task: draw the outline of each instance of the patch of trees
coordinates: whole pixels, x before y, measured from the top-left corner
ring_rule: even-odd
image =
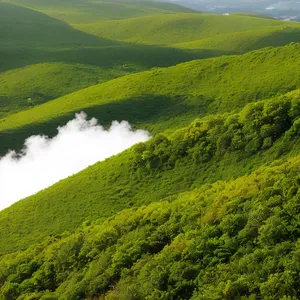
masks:
[[[162,134],[158,134],[148,143],[140,144],[135,147],[135,151],[136,155],[135,162],[137,168],[154,169],[162,169],[174,168],[178,162],[184,159],[192,160],[196,164],[206,163],[215,158],[221,158],[226,154],[234,152],[242,158],[248,157],[259,153],[268,149],[286,133],[285,140],[282,144],[282,147],[278,148],[278,156],[288,150],[289,141],[299,136],[300,120],[300,102],[296,99],[282,98],[248,104],[240,113],[234,114],[208,117],[203,120],[196,120],[188,127],[175,133],[173,139],[169,138]]]
[[[285,162],[278,162],[271,167],[261,169],[251,175],[228,182],[220,182],[202,187],[180,195],[172,201],[157,202],[137,209],[126,210],[102,223],[83,224],[76,233],[49,237],[43,243],[31,247],[25,251],[3,256],[0,260],[0,299],[7,299],[127,299],[298,299],[300,283],[298,275],[300,271],[299,255],[300,251],[300,178],[299,173],[300,161],[298,157]]]
[[[90,224],[86,222],[73,234],[67,233],[49,237],[40,244],[32,246],[26,250],[0,257],[0,299],[36,299],[133,299],[296,299],[300,297],[299,265],[300,237],[300,198],[299,155],[292,159],[276,161],[269,167],[262,167],[254,173],[231,181],[209,184],[146,206],[125,210],[113,217]],[[297,99],[280,98],[275,100],[250,104],[238,114],[224,115],[195,121],[188,127],[177,132],[170,138],[160,134],[147,143],[136,145],[132,169],[158,175],[157,171],[176,168],[177,164],[191,161],[195,164],[204,164],[232,153],[247,157],[266,151],[274,144],[279,155],[288,150],[292,140],[298,139],[300,126],[300,105]]]

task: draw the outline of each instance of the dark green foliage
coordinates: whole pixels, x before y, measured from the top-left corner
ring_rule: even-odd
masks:
[[[240,113],[235,114],[215,116],[201,120],[196,120],[189,126],[174,133],[172,138],[161,134],[157,135],[146,144],[139,144],[127,151],[94,166],[53,186],[53,187],[17,203],[2,212],[0,216],[0,236],[2,253],[26,247],[50,234],[57,234],[68,230],[72,231],[86,219],[94,220],[100,217],[104,219],[128,207],[145,205],[193,188],[221,179],[236,178],[254,169],[258,166],[282,156],[287,155],[299,145],[299,115],[295,114],[298,101],[289,98],[282,97],[247,105]],[[17,225],[22,221],[22,231]],[[270,144],[266,145],[265,139],[269,139]],[[42,211],[47,211],[47,215],[43,215]]]
[[[195,121],[186,129],[178,134],[175,133],[176,139],[170,140],[164,135],[156,135],[149,143],[140,145],[135,148],[137,165],[147,169],[173,168],[179,160],[187,158],[188,161],[193,161],[197,164],[202,164],[208,162],[214,157],[221,157],[227,153],[237,152],[240,156],[243,153],[245,157],[257,154],[259,151],[268,149],[287,131],[291,128],[294,123],[297,126],[299,115],[297,117],[294,113],[298,106],[298,103],[294,103],[288,98],[282,97],[282,98],[247,105],[241,113],[227,116],[219,116],[207,118],[205,121],[199,119]],[[295,128],[290,131],[295,132]]]
[[[106,294],[106,299],[281,299],[296,299],[300,298],[298,272],[300,271],[299,256],[299,188],[300,180],[298,172],[300,166],[299,157],[286,161],[278,161],[271,166],[262,168],[247,177],[243,177],[229,182],[220,182],[178,195],[171,201],[165,201],[136,209],[126,210],[101,224],[83,225],[75,234],[67,236],[57,236],[46,239],[42,244],[30,247],[27,251],[4,256],[0,261],[2,287],[0,293],[3,299],[25,299],[39,293],[40,297],[46,295],[52,299],[79,299],[99,296]]]
[[[0,71],[10,70],[0,73],[0,154],[11,148],[19,149],[24,139],[33,134],[55,134],[55,128],[73,118],[75,112],[83,110],[106,126],[113,120],[127,119],[135,126],[151,130],[153,138],[89,168],[0,212],[0,299],[19,300],[91,299],[158,300],[276,299],[289,300],[299,299],[300,209],[300,158],[299,43],[277,48],[268,48],[238,56],[224,57],[187,62],[194,59],[240,53],[269,46],[282,46],[299,39],[299,24],[282,22],[260,16],[235,15],[231,16],[201,15],[172,4],[142,0],[91,1],[87,0],[60,1],[56,0],[13,0],[17,5],[0,2]],[[112,80],[117,77],[139,71],[146,71]],[[12,113],[30,107],[25,112]]]

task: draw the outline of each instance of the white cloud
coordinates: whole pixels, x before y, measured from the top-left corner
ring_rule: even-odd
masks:
[[[83,169],[97,162],[123,151],[136,143],[145,141],[150,138],[149,133],[143,130],[133,130],[127,121],[120,122],[114,121],[109,129],[105,130],[95,119],[88,120],[85,113],[76,114],[76,118],[68,122],[65,126],[58,128],[58,134],[51,139],[45,136],[32,136],[25,141],[24,148],[18,155],[15,151],[11,151],[5,156],[0,159],[0,210],[8,206],[21,199],[31,195],[51,185],[60,180],[78,172]]]

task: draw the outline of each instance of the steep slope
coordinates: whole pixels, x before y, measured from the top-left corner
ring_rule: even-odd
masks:
[[[159,15],[102,22],[91,24],[85,24],[74,26],[76,28],[99,37],[104,38],[121,41],[149,44],[156,44],[171,45],[176,43],[192,41],[207,38],[214,37],[224,34],[252,30],[269,26],[282,26],[282,22],[274,19],[266,19],[235,15],[229,16],[206,14],[171,14],[169,15]],[[300,28],[300,26],[294,25],[295,27]]]
[[[247,105],[242,111],[236,114],[218,115],[195,121],[186,128],[180,129],[169,137],[158,135],[146,144],[140,144],[119,155],[97,164],[33,196],[18,202],[0,213],[0,248],[2,253],[26,247],[50,234],[57,234],[68,230],[72,231],[85,220],[105,219],[128,207],[145,205],[193,188],[222,179],[226,180],[244,175],[262,165],[271,162],[275,159],[292,155],[299,154],[299,90],[286,96]]]
[[[286,93],[299,87],[299,55],[300,44],[295,44],[284,47],[265,49],[249,53],[241,56],[225,57],[190,62],[165,69],[159,69],[123,77],[77,92],[25,111],[0,119],[1,149],[2,153],[11,148],[19,148],[24,139],[30,135],[38,133],[51,134],[56,127],[63,124],[75,115],[73,113],[83,110],[99,119],[101,123],[106,124],[115,119],[120,120],[125,119],[138,126],[142,126],[154,132],[166,130],[172,131],[176,128],[186,125],[196,117],[211,113],[229,111],[243,107],[246,103]],[[10,138],[14,134],[14,139]]]
[[[220,182],[178,195],[174,198],[137,209],[129,209],[102,223],[81,226],[75,234],[68,236],[68,234],[49,237],[43,243],[31,247],[26,251],[4,256],[0,260],[0,296],[4,298],[25,299],[81,299],[88,298],[112,300],[157,299],[280,299],[299,298],[299,224],[299,173],[300,163],[299,156],[285,161],[278,161],[249,175],[230,182]]]
[[[0,300],[75,300],[79,299],[120,300],[221,300],[300,299],[299,260],[300,214],[300,43],[277,48],[267,48],[241,55],[189,61],[193,59],[245,52],[267,46],[279,46],[299,40],[299,24],[287,24],[260,16],[233,15],[227,16],[180,14],[184,9],[176,5],[144,0],[13,0],[31,9],[0,2],[0,66],[0,71],[17,68],[0,74],[0,157],[10,148],[20,149],[23,140],[33,134],[54,134],[58,126],[73,118],[75,112],[83,110],[106,126],[114,119],[130,121],[134,126],[150,130],[153,138],[92,166],[0,212]],[[103,22],[106,18],[127,19]],[[17,113],[13,110],[36,106]],[[49,36],[49,40],[41,36],[43,30]]]

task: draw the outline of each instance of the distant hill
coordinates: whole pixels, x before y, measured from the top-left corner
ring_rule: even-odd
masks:
[[[1,91],[0,114],[2,115],[50,100],[77,90],[124,75],[149,69],[153,67],[168,66],[198,58],[215,56],[211,51],[196,51],[192,52],[185,50],[156,46],[135,45],[96,37],[72,28],[66,23],[48,16],[38,11],[5,2],[0,2],[0,65]],[[85,65],[81,72],[78,71],[77,64]],[[68,87],[70,80],[73,87]],[[49,92],[49,85],[53,87]],[[90,74],[84,74],[88,70]],[[26,101],[31,98],[30,103]],[[83,82],[78,83],[79,79]]]
[[[107,1],[74,0],[70,1],[64,0],[60,1],[54,0],[45,1],[33,0],[11,0],[10,2],[30,8],[44,13],[54,18],[73,24],[91,23],[104,20],[117,19],[123,19],[141,16],[160,14],[166,14],[180,12],[196,12],[191,9],[186,8],[175,4],[162,2],[150,1],[131,1],[129,0]]]
[[[1,2],[2,25],[0,31],[0,71],[15,70],[10,73],[2,73],[1,112],[2,116],[9,113],[29,107],[38,103],[42,103],[73,91],[131,73],[142,71],[155,67],[164,67],[195,59],[212,57],[249,51],[267,46],[277,46],[284,45],[292,41],[298,41],[298,25],[283,26],[281,22],[275,20],[237,15],[229,16],[206,15],[191,13],[177,13],[185,9],[175,5],[148,1],[134,2],[134,7],[157,9],[170,9],[168,15],[161,11],[153,16],[133,18],[88,24],[74,25],[79,29],[74,29],[68,24],[42,13],[35,9],[56,7],[61,13],[70,8],[70,2],[44,1],[20,1],[21,5],[36,7],[31,9],[8,3]],[[64,93],[49,93],[47,80],[57,86],[60,82],[54,82],[58,77],[50,78],[52,73],[51,68],[43,70],[43,79],[32,85],[28,85],[30,76],[20,80],[16,79],[26,73],[19,68],[25,68],[27,74],[33,74],[42,63],[46,66],[52,66],[56,63],[56,71],[66,75],[70,79],[78,75],[77,71],[71,72],[72,65],[80,63],[102,75],[100,80],[89,80],[73,89],[66,88]],[[25,90],[21,87],[19,92],[14,95],[9,92],[10,86],[25,80],[29,88]],[[85,13],[89,15],[95,10],[90,2],[84,1],[75,1],[74,7],[90,7]],[[96,4],[102,6],[110,5],[133,6],[133,1],[113,2],[104,2]],[[41,92],[38,97],[38,88],[48,92]],[[68,70],[64,69],[63,65],[70,65]],[[26,100],[30,98],[36,98],[30,103]],[[167,44],[173,46],[159,45],[155,44]],[[175,44],[184,41],[190,42]]]
[[[44,47],[52,47],[50,48],[72,46],[85,44],[86,45],[96,45],[101,41],[103,45],[110,45],[114,43],[108,42],[83,33],[72,28],[62,21],[55,19],[37,11],[12,4],[4,2],[0,2],[0,43],[1,47],[9,47],[12,45],[15,47],[31,46],[35,48],[43,46]]]
[[[265,27],[265,28],[248,31],[230,33],[215,37],[184,43],[179,43],[175,46],[185,49],[204,49],[215,50],[232,51],[232,53],[242,53],[254,50],[272,46],[276,47],[283,46],[290,43],[295,42],[300,42],[300,28],[298,24],[293,24],[289,26],[284,25],[280,26]]]
[[[240,32],[248,30],[252,30],[269,26],[282,26],[282,22],[272,19],[235,15],[226,16],[222,15],[204,14],[171,14],[169,15],[148,16],[121,20],[113,20],[104,22],[100,22],[92,24],[85,24],[74,26],[76,28],[99,37],[104,38],[121,41],[150,44],[159,44],[170,45],[181,42],[187,42],[207,38],[216,38],[221,35],[236,32]]]

